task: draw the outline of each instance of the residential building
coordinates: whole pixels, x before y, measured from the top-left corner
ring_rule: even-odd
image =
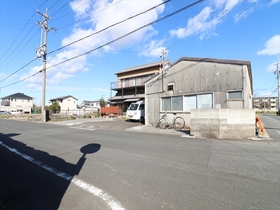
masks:
[[[117,82],[111,82],[111,97],[108,99],[110,104],[113,105],[118,106],[124,113],[132,102],[145,99],[145,83],[160,72],[163,61],[158,61],[160,62],[156,62],[138,66],[132,67],[116,73],[117,77]],[[170,62],[168,60],[164,61],[164,66]],[[112,96],[112,91],[116,91],[116,95]]]
[[[253,100],[253,105],[255,110],[260,111],[278,111],[278,97],[254,97]]]
[[[95,100],[91,101],[87,100],[83,100],[81,104],[80,103],[79,108],[88,107],[95,107],[100,108],[99,100]]]
[[[17,111],[21,113],[30,113],[32,112],[33,104],[33,98],[22,93],[17,93],[1,98],[2,99],[1,103],[1,107],[0,109],[6,111]]]
[[[252,94],[253,92],[251,62],[247,61],[206,58],[197,58],[183,57],[174,63],[165,71],[161,74],[147,82],[145,88],[145,106],[146,124],[156,126],[161,116],[166,113],[172,120],[174,112],[185,119],[186,124],[191,128],[193,134],[203,137],[220,138],[226,138],[231,137],[242,138],[247,135],[251,136],[255,136],[255,115],[252,104]]]
[[[51,103],[58,102],[60,109],[60,113],[71,113],[75,110],[77,109],[77,103],[78,99],[70,95],[66,95],[68,96],[64,96],[51,99],[50,100]]]

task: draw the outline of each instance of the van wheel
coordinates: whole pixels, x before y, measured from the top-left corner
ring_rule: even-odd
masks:
[[[145,120],[144,117],[141,117],[139,121],[140,123],[145,124]]]

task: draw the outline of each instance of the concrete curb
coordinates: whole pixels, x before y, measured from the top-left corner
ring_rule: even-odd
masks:
[[[273,140],[273,138],[270,138],[268,134],[266,132],[264,135],[260,135],[255,137],[248,138],[249,140],[256,141],[266,141]]]

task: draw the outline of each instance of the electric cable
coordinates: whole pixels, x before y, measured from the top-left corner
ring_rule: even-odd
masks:
[[[21,82],[33,77],[42,72],[40,71],[38,72],[37,72],[27,77],[13,83],[6,85],[0,88],[2,89],[13,85]]]
[[[0,81],[1,82],[5,81],[7,79],[21,70],[27,66],[31,63],[38,59],[39,58],[36,58],[32,60],[16,71],[6,77]]]
[[[130,19],[144,13],[149,11],[165,3],[166,2],[164,2],[160,4],[145,11],[131,17],[125,20],[110,26],[97,32],[98,33],[100,33],[102,31],[106,30],[106,29],[114,26],[115,25],[120,24],[120,23]],[[90,35],[85,37],[81,39],[71,43],[56,50],[51,52],[51,53],[57,51],[66,47],[77,42],[89,37],[90,36],[95,35],[93,34]],[[7,77],[1,81],[1,82],[8,78],[9,78],[9,76]],[[15,72],[17,72],[23,68],[20,68],[20,69]],[[13,72],[12,76],[14,74]],[[171,0],[167,0],[169,1]],[[49,52],[48,54],[50,54]]]
[[[12,43],[8,48],[5,53],[1,56],[0,60],[2,60],[2,59],[8,52],[20,36],[23,32],[33,17],[36,13],[37,12],[34,12],[28,21],[24,26],[23,28]],[[39,7],[40,8],[43,4],[47,2],[49,0],[44,0],[46,1],[42,3]]]
[[[154,9],[159,6],[168,2],[172,0],[168,0],[163,2],[162,3],[157,5],[142,12],[132,16],[126,19],[111,25],[98,31],[91,34],[75,41],[70,43],[55,50],[49,52],[46,54],[50,54],[60,50],[71,45],[83,40],[92,36],[100,33],[104,31],[109,29],[110,28],[125,22],[134,18],[145,13]],[[152,24],[153,23],[149,24],[151,23],[148,24],[143,27],[143,28],[147,26]]]
[[[199,3],[203,2],[205,0],[198,0],[184,7],[160,18],[156,20],[142,26],[132,31],[121,36],[106,43],[102,45],[84,53],[73,57],[58,63],[53,65],[46,68],[46,70],[57,66],[75,59],[82,56],[86,55],[92,52],[104,47],[105,46],[113,43],[128,36],[129,35],[144,28],[148,26],[166,19],[185,10],[194,6]],[[0,88],[4,88],[12,85],[23,81],[27,79],[23,79],[11,84],[2,87]],[[28,78],[32,77],[41,72],[42,72],[42,68],[41,70],[34,74],[28,77]]]

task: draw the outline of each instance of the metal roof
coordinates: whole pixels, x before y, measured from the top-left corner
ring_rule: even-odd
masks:
[[[125,69],[125,70],[118,72],[115,73],[115,75],[122,74],[120,73],[125,73],[133,71],[140,70],[147,68],[153,67],[156,66],[160,66],[162,63],[162,61],[159,61],[157,62],[146,64],[141,65]],[[164,63],[168,63],[170,62],[169,60],[165,60]]]

